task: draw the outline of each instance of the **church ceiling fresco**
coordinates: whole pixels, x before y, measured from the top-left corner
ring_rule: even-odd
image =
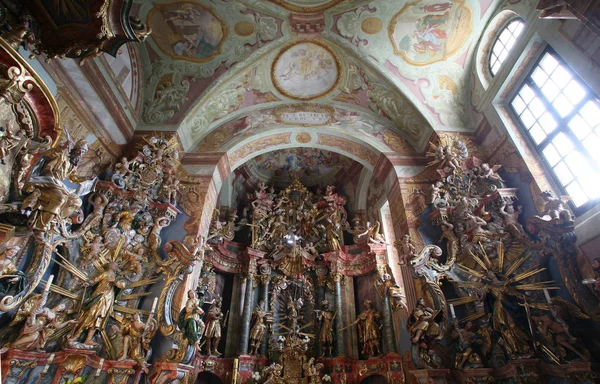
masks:
[[[368,120],[377,120],[385,129],[369,129],[367,135],[380,134],[377,140],[392,150],[398,147],[379,133],[387,131],[405,141],[418,152],[423,152],[434,129],[473,130],[467,109],[469,62],[476,43],[498,0],[418,0],[413,2],[381,0],[372,1],[308,0],[157,2],[139,1],[141,16],[155,32],[144,44],[145,104],[143,119],[146,125],[168,125],[179,131],[187,151],[217,150],[220,146],[213,140],[212,132],[232,130],[230,122],[236,119],[252,120],[244,134],[265,127],[261,122],[273,119],[273,110],[278,107],[309,103],[334,110],[349,109],[365,117],[365,124],[372,125]],[[336,113],[326,124],[341,130],[346,121]],[[275,118],[275,123],[285,127],[292,124]]]
[[[289,128],[294,127],[305,130],[297,141],[302,144],[310,143],[310,135],[307,131],[321,132],[323,128],[334,129],[348,135],[360,138],[382,152],[397,152],[410,155],[416,153],[409,143],[390,128],[377,121],[375,117],[370,121],[364,113],[318,104],[287,104],[273,108],[253,111],[244,116],[228,121],[206,135],[194,150],[201,153],[210,152],[226,152],[250,136],[256,134],[279,130],[283,127]]]
[[[298,177],[305,186],[337,184],[336,180],[346,175],[350,169],[358,169],[363,167],[351,159],[334,152],[313,148],[290,148],[266,153],[253,158],[244,165],[248,173],[253,175],[257,179],[278,186],[286,186],[290,184],[294,177]]]

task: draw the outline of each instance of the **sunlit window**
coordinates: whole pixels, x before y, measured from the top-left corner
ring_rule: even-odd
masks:
[[[503,28],[493,45],[489,62],[490,66],[490,71],[493,77],[496,74],[512,49],[516,42],[518,37],[523,30],[525,25],[522,19],[514,19]]]
[[[555,52],[547,51],[531,72],[511,102],[511,107],[549,167],[553,171],[555,178],[563,188],[563,192],[571,196],[575,208],[584,209],[600,197],[600,103],[597,96],[571,70]]]

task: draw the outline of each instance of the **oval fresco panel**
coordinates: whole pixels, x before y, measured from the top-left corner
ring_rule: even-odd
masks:
[[[288,97],[299,100],[309,100],[324,96],[335,88],[340,81],[341,67],[339,60],[329,47],[316,40],[308,40],[293,43],[282,49],[274,60],[271,73],[273,83],[279,92]]]
[[[147,23],[153,30],[151,36],[161,50],[174,59],[180,59],[202,63],[209,61],[220,53],[222,45],[227,36],[227,28],[224,22],[209,8],[198,3],[188,2],[173,2],[175,3],[157,4],[150,10]]]
[[[433,0],[422,0],[406,4],[392,19],[389,24],[388,31],[395,53],[401,56],[409,63],[413,65],[425,65],[443,60],[452,55],[461,47],[471,32],[472,18],[471,9],[466,5],[464,0],[447,1]]]

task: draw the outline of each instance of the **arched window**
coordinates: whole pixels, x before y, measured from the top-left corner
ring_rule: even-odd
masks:
[[[564,193],[568,194],[572,199],[576,214],[585,211],[600,199],[600,103],[597,96],[587,86],[554,51],[548,49],[540,58],[515,95],[510,104],[511,108]]]
[[[494,76],[498,71],[516,42],[518,37],[523,30],[525,25],[523,19],[517,18],[511,21],[502,29],[493,45],[489,61],[489,69],[492,76]]]

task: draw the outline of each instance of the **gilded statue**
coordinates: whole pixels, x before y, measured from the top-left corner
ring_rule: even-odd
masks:
[[[218,351],[219,342],[221,338],[223,317],[222,308],[222,296],[217,296],[206,315],[206,323],[204,335],[205,336],[206,348],[208,355],[214,355],[218,356],[222,355]]]
[[[106,270],[98,274],[94,279],[89,282],[84,283],[84,286],[96,286],[89,298],[85,300],[75,326],[68,341],[71,347],[76,348],[89,349],[99,345],[92,340],[96,332],[103,330],[109,317],[112,313],[115,299],[115,287],[120,288],[124,288],[125,282],[117,279],[118,263],[111,262],[106,265]],[[83,332],[87,332],[85,339],[83,344],[79,343],[79,339]]]
[[[194,290],[188,290],[188,299],[185,307],[180,313],[178,319],[178,325],[183,333],[183,337],[188,341],[188,345],[194,347],[199,352],[201,351],[200,342],[202,336],[204,332],[205,325],[201,318],[204,312],[201,308],[201,304]]]
[[[326,352],[328,352],[328,356],[333,357],[333,351],[334,339],[333,330],[334,322],[337,312],[334,313],[333,311],[329,310],[329,302],[326,300],[324,300],[321,305],[321,310],[317,310],[315,311],[318,324],[320,329],[319,332],[319,340],[321,344],[322,354],[321,352],[321,357],[325,356]]]
[[[585,320],[590,318],[576,306],[559,297],[553,297],[548,304],[550,314],[544,314],[540,316],[531,316],[541,337],[544,346],[543,351],[547,356],[557,364],[567,361],[567,350],[585,362],[590,361],[591,357],[590,353],[582,344],[580,340],[572,335],[570,329],[569,324],[574,325],[579,320]]]
[[[264,369],[264,375],[267,377],[264,383],[265,384],[283,384],[286,382],[285,381],[281,376],[283,368],[280,364],[274,363]]]
[[[23,192],[27,195],[22,204],[22,210],[31,212],[29,218],[29,226],[34,230],[44,233],[60,224],[61,220],[67,218],[81,206],[81,199],[67,188],[62,181],[68,179],[72,182],[78,182],[82,180],[76,176],[77,167],[88,150],[88,143],[84,140],[80,140],[73,145],[68,139],[64,146],[58,146],[45,153],[39,175],[30,177],[23,187]]]
[[[6,246],[0,253],[0,295],[7,295],[12,292],[15,293],[20,292],[23,288],[25,274],[17,268],[13,259],[20,251],[20,247],[16,246]]]
[[[137,362],[139,366],[145,369],[146,356],[148,351],[150,350],[150,342],[155,333],[158,328],[158,323],[154,318],[149,318],[147,322],[143,322],[139,313],[136,313],[128,317],[124,318],[120,331],[123,337],[123,349],[120,355],[117,359],[119,361],[128,360],[132,360]]]
[[[474,331],[474,325],[470,320],[461,328],[457,326],[457,321],[454,321],[455,326],[453,328],[452,333],[452,337],[458,340],[458,351],[455,356],[455,367],[458,369],[463,369],[468,362],[468,368],[478,368],[482,366],[481,356],[475,351],[475,344],[482,344],[482,342]]]
[[[521,294],[514,292],[513,288],[504,283],[493,271],[486,271],[484,278],[482,280],[485,292],[491,294],[495,299],[493,306],[492,324],[495,331],[499,332],[502,338],[504,347],[511,358],[519,356],[527,356],[530,352],[529,342],[530,338],[518,327],[510,313],[505,310],[503,302],[506,300],[508,295],[517,296]]]
[[[7,156],[10,154],[11,150],[17,146],[22,139],[21,135],[23,131],[18,130],[15,135],[12,122],[9,122],[6,127],[0,127],[0,132],[4,134],[0,138],[0,164],[5,165]]]
[[[365,299],[363,303],[365,310],[358,315],[357,319],[344,328],[345,329],[358,324],[359,336],[359,340],[363,343],[362,354],[368,358],[381,355],[380,346],[380,327],[378,323],[381,316],[379,312],[373,308],[372,300]]]
[[[423,298],[419,298],[416,303],[415,307],[413,310],[407,323],[409,333],[411,334],[411,341],[413,344],[417,344],[424,340],[427,344],[429,340],[434,340],[440,336],[441,332],[437,319],[439,312],[427,307]]]
[[[315,358],[311,357],[308,362],[303,365],[305,375],[308,380],[308,384],[318,384],[322,383],[321,375],[320,371],[325,367],[322,363],[315,363]]]
[[[295,300],[290,295],[288,298],[287,309],[287,313],[285,317],[284,317],[287,321],[287,327],[290,337],[295,338],[299,337],[300,327],[299,323],[299,319],[302,318],[302,314],[300,312],[303,305],[303,300],[301,297]]]
[[[272,312],[265,311],[265,303],[262,299],[258,304],[254,310],[252,317],[250,335],[249,337],[250,341],[250,346],[249,351],[251,355],[258,355],[260,346],[263,340],[268,327],[270,323],[273,323],[273,316]]]

